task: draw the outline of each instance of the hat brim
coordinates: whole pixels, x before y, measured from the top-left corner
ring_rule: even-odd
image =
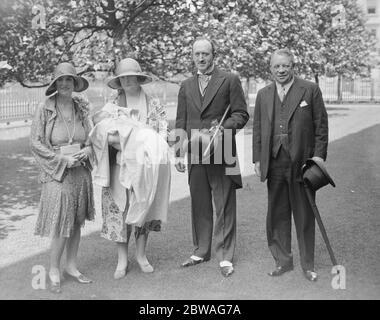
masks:
[[[305,164],[302,169],[302,172],[305,173],[305,171],[313,165],[315,164],[316,165],[320,168],[327,180],[333,187],[337,187],[336,186],[330,175],[328,173],[324,165],[321,161],[316,161],[310,158],[311,159],[307,159]]]
[[[137,76],[140,84],[145,84],[149,83],[153,81],[153,78],[150,76],[143,73],[126,72],[116,76],[111,77],[107,82],[107,86],[108,86],[113,89],[122,89],[121,85],[120,80],[119,78],[125,76]]]
[[[46,90],[45,94],[46,96],[50,96],[51,95],[57,91],[55,83],[58,79],[65,76],[69,76],[73,78],[74,78],[74,91],[77,92],[81,92],[85,90],[89,87],[89,83],[88,82],[85,78],[80,76],[76,76],[72,74],[60,74],[60,75],[54,78],[51,82]]]

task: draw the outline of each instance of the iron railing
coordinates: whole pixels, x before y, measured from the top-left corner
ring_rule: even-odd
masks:
[[[362,78],[349,79],[334,77],[321,77],[319,80],[319,85],[321,89],[324,100],[328,103],[380,103],[380,79]],[[32,89],[24,88],[18,85],[14,85],[0,90],[0,122],[9,122],[19,120],[26,120],[32,117],[38,104],[45,100],[44,92],[46,88],[34,88]],[[104,84],[92,84],[85,94],[87,95],[93,107],[100,108],[104,103],[107,91]],[[160,97],[167,106],[175,107],[178,89],[172,86],[166,87],[153,88],[159,93]],[[267,84],[251,79],[249,85],[247,98],[248,97],[250,106],[254,106],[257,91]],[[166,93],[162,97],[162,92]],[[243,87],[245,87],[244,82],[243,78]]]

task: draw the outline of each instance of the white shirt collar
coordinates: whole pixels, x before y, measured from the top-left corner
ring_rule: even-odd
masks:
[[[198,69],[197,74],[203,74],[210,75],[214,69],[214,63],[203,73],[199,70]]]
[[[284,85],[281,84],[277,82],[276,83],[277,92],[280,92],[283,88],[286,95],[286,93],[287,93],[294,82],[294,76],[293,76],[292,80],[286,84]]]

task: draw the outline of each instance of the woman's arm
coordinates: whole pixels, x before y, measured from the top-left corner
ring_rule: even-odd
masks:
[[[46,144],[46,138],[45,134],[46,124],[46,113],[44,105],[40,105],[37,109],[31,126],[30,145],[31,151],[39,166],[44,171],[54,179],[58,181],[62,181],[65,170],[71,163],[73,159],[54,152]]]

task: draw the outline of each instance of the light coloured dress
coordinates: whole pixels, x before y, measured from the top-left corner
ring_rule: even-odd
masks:
[[[86,219],[93,220],[95,215],[92,182],[90,170],[91,166],[88,161],[83,165],[67,169],[67,161],[59,154],[58,147],[68,143],[69,137],[62,117],[56,109],[54,96],[39,107],[34,118],[31,131],[31,150],[40,168],[40,180],[42,187],[38,216],[35,228],[35,235],[54,237],[71,237],[75,224],[83,226]],[[75,115],[75,133],[73,137],[73,143],[80,143],[82,148],[86,148],[86,152],[90,157],[92,152],[87,138],[92,126],[87,117],[86,102],[80,98],[74,97]],[[74,132],[72,120],[68,125],[70,132]]]
[[[120,166],[117,159],[120,154],[116,149],[109,147],[109,154],[110,166],[113,188],[105,187],[102,188],[102,211],[103,223],[101,232],[101,236],[106,239],[117,242],[127,242],[128,235],[127,234],[131,229],[131,225],[126,224],[129,203],[128,199],[131,197],[130,190],[123,188],[117,178],[119,176]],[[170,187],[170,163],[162,166],[159,175],[159,185],[156,196],[146,216],[145,223],[141,226],[135,226],[135,237],[137,238],[140,234],[144,234],[150,231],[160,231],[162,221],[158,218],[166,217],[168,207]],[[166,140],[167,128],[167,122],[164,115],[160,117],[156,116],[162,111],[162,107],[157,101],[153,100],[149,97],[141,89],[140,99],[138,104],[131,107],[136,113],[135,119],[151,126]],[[124,105],[120,96],[114,102],[120,106]],[[123,206],[120,205],[120,200],[115,202],[115,198],[122,199]],[[150,116],[155,113],[154,117]]]

